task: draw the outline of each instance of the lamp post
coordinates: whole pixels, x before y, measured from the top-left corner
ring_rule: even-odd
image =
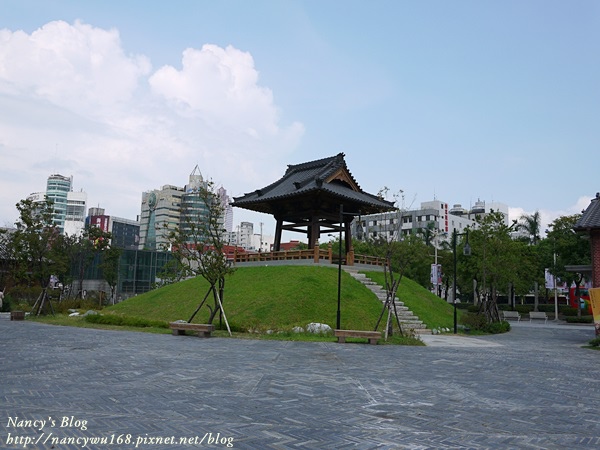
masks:
[[[457,233],[454,228],[452,241],[453,249],[453,263],[454,267],[453,282],[453,314],[454,330],[454,334],[457,334],[457,309],[456,304],[457,288],[456,290],[457,282],[457,253],[456,249],[458,236],[466,235],[466,240],[463,252],[465,256],[470,256],[471,252],[470,246],[468,242],[468,230],[463,233]]]
[[[556,269],[557,263],[556,242],[556,238],[554,235],[553,240],[553,275],[552,273],[553,281],[554,294],[555,312],[555,316],[554,320],[558,322],[558,301],[557,282]],[[551,232],[546,228],[546,235]]]
[[[557,282],[557,278],[555,273],[553,276],[554,282],[554,291],[555,311],[555,316],[554,320],[558,322],[558,303]],[[554,272],[556,273],[556,249],[554,248],[553,256],[553,260]]]
[[[343,216],[346,215],[350,215],[355,216],[351,213],[343,213],[343,204],[340,204],[339,219],[340,224],[339,227],[339,243],[338,266],[338,281],[337,304],[337,310],[336,329],[341,329],[341,284],[342,262],[342,238]],[[360,236],[362,233],[362,227],[360,223],[360,219],[361,215],[359,210],[359,219],[357,231],[357,236]]]

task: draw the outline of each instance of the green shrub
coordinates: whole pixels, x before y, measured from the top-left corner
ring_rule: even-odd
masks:
[[[30,312],[32,309],[32,304],[31,304],[27,302],[19,302],[21,303],[13,304],[11,306],[11,311],[21,311]]]
[[[600,336],[589,341],[589,345],[593,347],[600,347]]]
[[[555,312],[555,305],[553,304],[539,304],[538,307],[538,311],[541,312],[546,312],[548,313],[553,312],[551,313]]]
[[[593,316],[583,316],[579,317],[573,316],[565,316],[565,319],[567,323],[593,323]]]
[[[460,322],[463,326],[471,329],[472,330],[485,332],[495,334],[504,333],[510,331],[510,325],[507,321],[495,322],[489,323],[484,314],[468,313],[464,313],[461,317]]]
[[[479,311],[479,305],[469,305],[467,311],[470,313],[478,313]]]
[[[461,302],[456,304],[457,309],[459,309],[463,310],[472,308],[474,305],[471,303],[465,302]]]
[[[28,303],[32,305],[38,298],[41,292],[41,287],[30,287],[16,286],[11,288],[10,293],[14,303]]]
[[[484,331],[488,324],[487,319],[485,315],[481,314],[466,312],[468,313],[463,313],[460,319],[460,323],[466,327],[470,328],[472,330]]]
[[[510,331],[510,324],[506,321],[502,321],[498,322],[495,322],[489,323],[485,329],[485,331],[490,332],[488,333],[497,334],[504,333]]]
[[[515,310],[522,314],[527,314],[531,311],[533,310],[533,305],[516,305],[515,308]]]
[[[135,317],[125,316],[110,314],[91,314],[84,317],[86,322],[91,323],[110,325],[123,326],[138,327],[143,328],[147,327],[162,328],[168,328],[168,322],[164,321],[146,319]]]
[[[559,312],[568,317],[577,316],[577,308],[575,308],[568,306],[560,306],[559,308]]]

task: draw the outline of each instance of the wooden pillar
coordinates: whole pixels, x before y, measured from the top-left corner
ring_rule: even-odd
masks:
[[[346,221],[345,223],[344,221],[345,235],[345,251],[346,255],[349,253],[352,247],[351,224],[351,223]]]
[[[277,218],[275,234],[274,241],[274,246],[273,251],[280,251],[281,247],[281,243],[282,231],[283,220],[278,218]]]
[[[318,245],[320,235],[320,231],[319,218],[316,216],[312,216],[310,220],[310,224],[308,227],[308,232],[309,248],[314,248],[315,245]]]

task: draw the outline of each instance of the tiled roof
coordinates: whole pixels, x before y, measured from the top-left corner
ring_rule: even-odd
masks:
[[[374,195],[363,192],[356,181],[348,170],[344,158],[344,153],[335,156],[295,165],[289,165],[283,177],[277,181],[263,188],[234,199],[233,206],[251,209],[253,205],[269,203],[322,192],[330,195],[341,200],[345,199],[353,203],[389,210],[394,208],[393,204]],[[336,180],[326,181],[341,170],[347,178],[347,182],[340,182]],[[353,184],[355,188],[349,187]]]
[[[600,193],[597,193],[595,199],[593,199],[588,207],[583,213],[581,218],[577,222],[574,227],[575,230],[587,230],[600,228]]]

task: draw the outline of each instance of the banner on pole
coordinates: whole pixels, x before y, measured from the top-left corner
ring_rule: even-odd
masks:
[[[430,280],[432,284],[437,286],[442,284],[442,275],[441,264],[431,264],[431,275]]]

